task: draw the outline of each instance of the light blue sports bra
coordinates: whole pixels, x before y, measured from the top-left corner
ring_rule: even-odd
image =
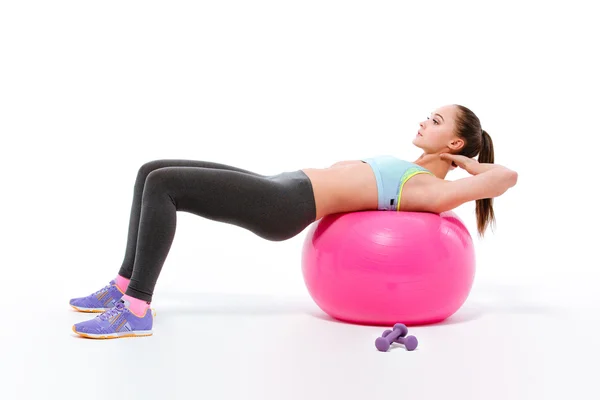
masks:
[[[400,204],[403,186],[412,177],[417,174],[426,173],[433,175],[429,170],[414,163],[388,155],[382,155],[361,160],[371,166],[376,177],[378,190],[378,210],[385,210],[400,211]]]

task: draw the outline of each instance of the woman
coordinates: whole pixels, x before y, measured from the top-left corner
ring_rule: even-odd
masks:
[[[268,240],[281,241],[294,237],[312,223],[329,214],[367,210],[417,211],[439,213],[452,209],[468,201],[476,201],[477,225],[480,236],[494,219],[492,200],[516,184],[517,173],[495,163],[492,139],[481,127],[480,121],[472,111],[460,105],[447,105],[437,110],[421,124],[413,143],[424,152],[414,163],[387,156],[339,162],[326,169],[311,168],[269,176],[265,176],[235,167],[209,162],[181,160],[160,160],[147,163],[140,168],[135,182],[125,259],[116,278],[105,287],[86,297],[71,300],[69,304],[81,312],[104,312],[96,318],[73,325],[73,331],[81,336],[93,338],[110,338],[130,336],[147,336],[152,334],[153,316],[150,307],[154,288],[172,243],[176,226],[176,211],[185,211],[213,220],[238,225]],[[457,166],[464,169],[473,176],[453,181],[444,181],[447,172]],[[478,161],[471,159],[478,155]]]

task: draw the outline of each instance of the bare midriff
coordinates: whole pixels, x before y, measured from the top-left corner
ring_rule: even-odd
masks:
[[[359,163],[320,169],[309,168],[301,170],[311,179],[315,198],[317,213],[317,220],[329,214],[367,210],[376,210],[378,205],[378,195],[376,178],[371,168],[367,163]]]
[[[371,210],[378,210],[378,191],[376,177],[369,164],[358,161],[356,163],[337,166],[321,169],[301,169],[310,178],[314,191],[317,213],[317,220],[329,214]],[[440,179],[429,174],[418,174],[407,180],[403,187],[400,211],[429,211],[431,194],[429,188]]]

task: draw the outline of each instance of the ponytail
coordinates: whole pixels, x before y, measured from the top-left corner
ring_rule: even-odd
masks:
[[[493,199],[491,198],[476,200],[476,205],[477,227],[479,235],[482,237],[489,224],[495,225],[495,217],[493,207]],[[489,134],[484,130],[482,130],[482,146],[478,156],[478,161],[481,163],[494,163],[494,149],[492,140]]]

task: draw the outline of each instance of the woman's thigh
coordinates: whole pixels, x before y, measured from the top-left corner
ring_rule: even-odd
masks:
[[[151,172],[157,169],[168,167],[196,167],[232,171],[247,174],[258,177],[265,177],[265,175],[260,174],[240,168],[220,163],[197,160],[175,159],[160,159],[148,162],[142,165],[139,170],[139,174],[145,177]]]
[[[149,209],[158,209],[151,202],[166,200],[172,202],[176,210],[187,212],[212,220],[237,225],[249,230],[266,239],[277,241],[289,239],[299,233],[315,220],[316,212],[315,203],[310,181],[306,175],[300,171],[286,172],[273,176],[263,177],[232,170],[192,167],[163,167],[149,174],[144,191],[144,204],[150,205]]]

